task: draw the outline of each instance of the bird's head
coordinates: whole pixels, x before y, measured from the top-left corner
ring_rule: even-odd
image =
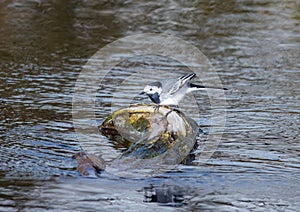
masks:
[[[161,103],[160,102],[160,95],[162,91],[162,86],[160,82],[155,82],[145,86],[144,90],[139,94],[142,95],[147,95],[152,101],[153,102],[157,104]]]
[[[162,91],[162,86],[160,82],[155,82],[153,83],[152,83],[148,85],[146,85],[144,89],[140,94],[140,95],[144,95],[145,94],[149,96],[152,95],[160,95]]]

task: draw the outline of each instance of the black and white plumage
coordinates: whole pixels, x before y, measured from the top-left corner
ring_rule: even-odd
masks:
[[[177,78],[171,79],[167,79],[151,83],[145,86],[144,90],[139,94],[143,95],[141,94],[146,94],[151,100],[153,102],[159,105],[178,105],[180,101],[184,98],[185,95],[193,91],[199,90],[212,89],[217,89],[228,90],[225,88],[211,87],[207,87],[190,83],[190,80],[196,76],[196,74],[190,74]]]

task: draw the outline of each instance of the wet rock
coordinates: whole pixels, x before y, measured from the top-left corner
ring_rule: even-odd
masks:
[[[117,142],[122,142],[126,141],[131,143],[130,147],[122,154],[122,158],[127,157],[131,157],[139,159],[149,159],[157,157],[162,160],[167,164],[177,164],[183,161],[193,148],[196,143],[196,138],[198,134],[198,127],[194,120],[187,118],[182,112],[166,107],[160,106],[158,109],[148,105],[144,105],[140,106],[132,107],[117,111],[104,121],[100,128],[101,132],[108,137],[117,140]]]
[[[195,121],[185,116],[182,112],[163,106],[158,107],[150,105],[139,105],[119,110],[110,115],[102,124],[99,128],[101,132],[115,143],[124,144],[126,150],[117,158],[110,163],[107,167],[109,172],[133,172],[132,169],[139,170],[145,167],[155,169],[159,164],[170,165],[174,165],[186,161],[190,161],[190,153],[196,146],[196,137],[198,136],[199,130]],[[88,173],[85,169],[91,167],[101,171],[105,168],[103,159],[98,160],[91,155],[81,155],[77,160],[79,164],[78,170],[82,173]]]

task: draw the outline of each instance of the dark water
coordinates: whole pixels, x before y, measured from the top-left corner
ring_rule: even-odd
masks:
[[[0,3],[0,98],[1,103],[0,126],[1,147],[0,152],[0,211],[112,211],[189,211],[207,210],[212,211],[300,211],[300,180],[300,59],[300,1],[226,1],[124,1],[105,1],[101,3],[93,1],[5,1]],[[108,173],[99,178],[83,178],[76,170],[76,162],[71,157],[82,148],[74,129],[72,114],[72,101],[76,80],[89,58],[102,47],[116,39],[137,33],[164,33],[182,38],[199,48],[208,58],[218,73],[223,85],[231,90],[226,95],[227,111],[225,132],[218,148],[208,162],[189,166],[181,165],[173,170],[162,173],[155,177],[136,179],[121,179]],[[177,208],[155,203],[145,203],[143,188],[152,185],[156,188],[177,188],[184,194],[184,203]],[[139,67],[172,69],[178,65],[161,60],[153,62],[149,59],[137,58],[135,63],[120,64],[121,73],[109,76],[108,82],[120,82],[130,69]],[[210,105],[208,97],[199,95],[200,115],[196,120],[207,135],[210,130]],[[102,100],[101,110],[96,112],[99,123],[112,111],[110,98],[115,88],[106,87],[98,96]],[[118,152],[107,139],[102,147],[104,156],[112,159]],[[127,93],[120,95],[115,107],[128,106]],[[135,91],[136,85],[132,85],[131,90]]]

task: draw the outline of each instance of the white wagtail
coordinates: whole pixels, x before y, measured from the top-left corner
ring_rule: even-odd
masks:
[[[210,89],[218,89],[227,90],[226,88],[212,87],[207,87],[190,83],[189,81],[197,75],[195,74],[190,74],[188,75],[173,79],[166,79],[164,80],[151,83],[145,86],[144,90],[139,94],[141,95],[146,94],[151,100],[153,102],[156,104],[161,105],[171,105],[178,106],[179,102],[183,99],[186,94],[192,92],[192,91]]]

